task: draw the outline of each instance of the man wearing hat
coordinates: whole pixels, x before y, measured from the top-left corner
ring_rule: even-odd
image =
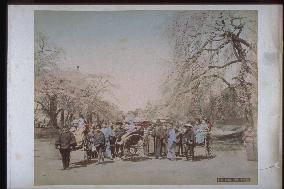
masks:
[[[75,136],[69,130],[67,126],[64,126],[57,139],[55,143],[56,148],[60,150],[59,151],[62,157],[63,168],[64,170],[68,168],[69,167],[70,159],[70,152],[74,147],[75,149],[76,143]]]
[[[93,129],[95,129],[93,136],[94,134],[94,147],[98,154],[98,162],[95,164],[100,164],[101,160],[104,161],[104,156],[103,154],[105,150],[105,137],[102,131],[101,130],[101,125],[99,125]]]
[[[156,127],[153,133],[155,140],[155,158],[157,159],[161,159],[161,155],[163,143],[165,139],[166,135],[166,131],[163,128],[161,121],[158,119],[155,125],[156,125]]]
[[[183,141],[185,152],[185,154],[188,154],[189,149],[190,150],[192,155],[193,151],[193,150],[195,142],[195,136],[193,128],[193,126],[189,123],[186,124],[184,124],[184,126],[186,129],[185,133],[183,135]]]

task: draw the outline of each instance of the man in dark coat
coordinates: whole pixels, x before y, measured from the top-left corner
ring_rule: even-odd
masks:
[[[56,148],[59,149],[60,153],[62,157],[63,169],[67,169],[69,167],[70,159],[70,152],[74,147],[75,149],[76,143],[75,136],[69,131],[68,127],[64,127],[58,137],[55,143]]]
[[[185,124],[184,126],[186,130],[183,135],[183,143],[192,142],[196,141],[195,140],[195,136],[193,128],[194,127],[190,124]]]
[[[159,119],[158,121],[157,119],[156,126],[156,127],[153,133],[155,140],[155,157],[156,159],[160,159],[161,157],[162,148],[164,140],[165,140],[166,132],[163,128],[162,124]]]
[[[182,138],[182,142],[184,145],[185,154],[188,154],[188,151],[190,151],[192,155],[195,143],[195,134],[193,128],[193,126],[192,125],[188,123],[189,124],[185,124],[184,126],[186,129],[185,133],[184,133]]]
[[[183,130],[181,126],[179,126],[176,131],[177,132],[176,136],[177,142],[178,151],[177,152],[177,156],[182,156],[183,154],[183,140],[182,142],[183,137],[183,133],[182,129]]]
[[[102,127],[98,126],[95,128],[94,135],[94,147],[95,147],[98,154],[98,162],[95,164],[100,164],[101,159],[103,161],[104,161],[104,157],[103,153],[105,150],[105,137],[102,131],[101,132],[101,128]]]

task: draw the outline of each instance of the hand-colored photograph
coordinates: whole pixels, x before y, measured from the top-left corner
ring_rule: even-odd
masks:
[[[58,11],[38,10],[34,12],[34,185],[258,185],[258,144],[257,139],[258,121],[258,61],[257,57],[258,27],[258,12],[249,10],[155,10],[103,11]]]

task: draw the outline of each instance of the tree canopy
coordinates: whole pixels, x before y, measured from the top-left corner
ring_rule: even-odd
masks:
[[[257,57],[256,53],[257,45],[257,16],[256,12],[242,11],[191,11],[189,12],[182,12],[176,16],[170,29],[171,42],[173,49],[173,64],[163,85],[164,98],[167,102],[166,107],[170,116],[185,119],[196,115],[205,116],[211,119],[244,119],[253,125],[254,112],[256,112],[257,98]]]
[[[71,70],[60,68],[60,63],[64,57],[64,50],[54,46],[49,43],[48,37],[42,33],[37,33],[35,43],[35,95],[36,111],[36,117],[41,115],[40,113],[45,114],[49,119],[49,125],[56,127],[58,127],[57,120],[59,113],[61,113],[61,125],[68,124],[73,119],[75,114],[81,114],[86,116],[87,121],[92,121],[93,117],[99,120],[107,119],[112,120],[119,119],[122,113],[119,110],[117,106],[103,99],[103,95],[111,90],[114,86],[111,81],[111,77],[103,74],[91,74],[81,73],[78,67]]]

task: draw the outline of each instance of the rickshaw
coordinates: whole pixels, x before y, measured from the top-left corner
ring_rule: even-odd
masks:
[[[136,123],[137,130],[133,132],[128,134],[124,141],[122,141],[122,136],[126,134],[126,132],[125,132],[117,138],[116,139],[115,144],[117,151],[116,150],[117,156],[118,156],[124,159],[132,159],[136,156],[144,156],[144,133],[143,128],[147,127],[146,126],[146,124],[142,122],[138,122],[140,123]]]

